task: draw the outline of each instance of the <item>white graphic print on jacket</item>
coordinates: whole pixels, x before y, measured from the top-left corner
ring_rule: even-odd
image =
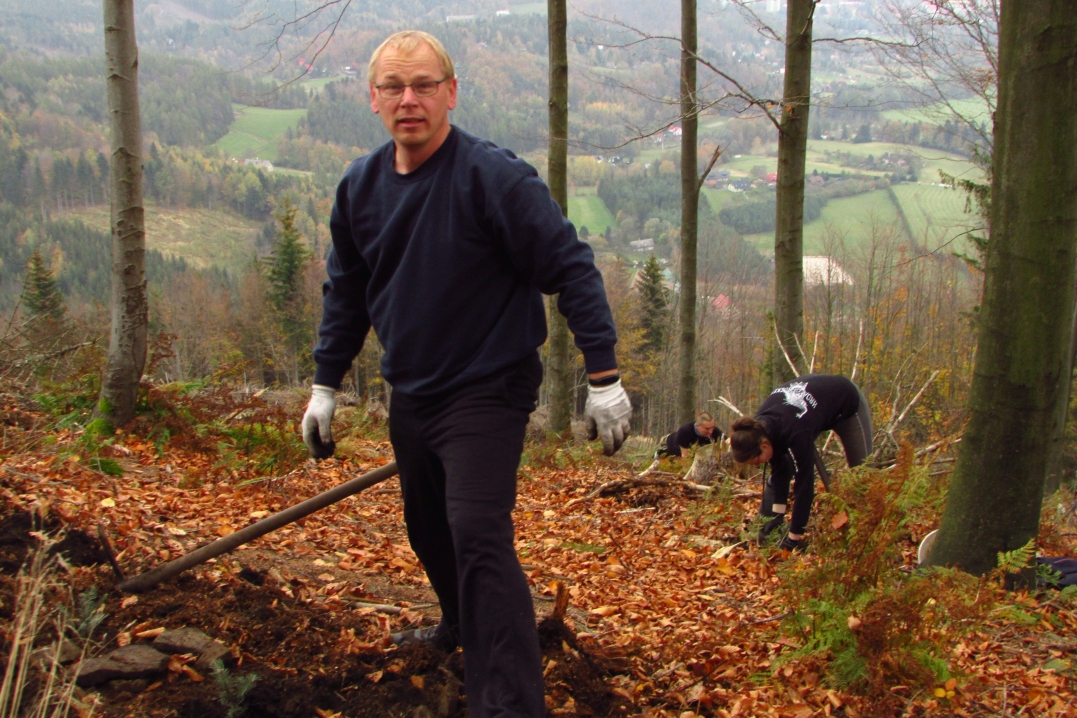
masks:
[[[773,393],[783,393],[786,404],[796,407],[799,411],[796,418],[801,418],[806,414],[809,409],[809,404],[811,408],[817,408],[817,401],[807,390],[807,382],[792,382],[788,385],[777,388]]]

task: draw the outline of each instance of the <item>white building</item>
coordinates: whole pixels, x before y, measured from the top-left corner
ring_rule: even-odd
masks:
[[[854,284],[853,279],[840,265],[831,258],[826,256],[803,256],[803,280],[805,286],[829,285],[845,285],[850,286]]]
[[[272,172],[274,168],[272,163],[268,160],[256,159],[244,159],[243,162],[244,165],[257,167],[263,169],[268,172]]]

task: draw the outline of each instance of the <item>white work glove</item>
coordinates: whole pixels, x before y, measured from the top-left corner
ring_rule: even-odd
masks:
[[[302,432],[303,440],[311,455],[316,459],[330,458],[335,450],[335,444],[332,439],[331,424],[335,410],[335,390],[331,387],[315,384],[312,388],[312,396],[302,420]]]
[[[632,408],[629,398],[623,388],[619,378],[614,384],[598,387],[590,386],[584,412],[589,441],[600,437],[604,447],[604,453],[608,456],[614,454],[620,447],[629,433]]]

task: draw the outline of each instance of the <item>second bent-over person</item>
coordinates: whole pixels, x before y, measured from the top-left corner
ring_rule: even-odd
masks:
[[[840,437],[849,467],[861,465],[872,450],[872,428],[870,410],[865,397],[858,387],[846,377],[837,375],[807,374],[781,385],[766,399],[753,417],[743,417],[735,421],[730,428],[731,450],[735,461],[756,465],[769,462],[771,475],[765,484],[760,514],[770,519],[760,533],[760,540],[784,523],[790,486],[793,480],[794,503],[789,531],[780,544],[783,549],[798,550],[804,548],[804,537],[814,497],[815,440],[823,431],[832,430]]]
[[[678,457],[685,456],[689,450],[694,447],[708,445],[721,439],[722,433],[716,426],[712,416],[707,412],[699,412],[693,421],[686,423],[665,437],[656,453],[656,457],[661,456],[671,456]]]

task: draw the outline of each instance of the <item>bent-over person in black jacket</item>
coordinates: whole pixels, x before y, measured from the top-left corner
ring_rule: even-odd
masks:
[[[832,430],[840,437],[849,467],[860,466],[872,450],[872,426],[869,406],[861,390],[845,376],[809,374],[797,378],[778,387],[764,402],[754,417],[743,417],[734,422],[730,429],[731,450],[736,461],[755,465],[770,462],[771,474],[764,489],[761,514],[771,518],[760,532],[759,542],[784,522],[791,479],[793,483],[794,501],[790,530],[779,546],[784,549],[799,550],[804,548],[804,535],[814,497],[815,439],[822,432]]]
[[[655,456],[684,456],[687,450],[695,446],[708,445],[721,439],[722,433],[716,426],[712,416],[707,412],[699,412],[696,416],[694,421],[686,423],[665,437]]]
[[[591,248],[578,237],[534,169],[514,155],[449,124],[448,116],[458,98],[452,61],[439,41],[425,32],[407,31],[390,36],[372,55],[369,71],[371,109],[381,117],[393,141],[354,161],[340,182],[331,216],[332,250],[327,260],[314,388],[302,425],[305,444],[316,457],[331,453],[334,395],[372,326],[385,350],[380,369],[393,388],[388,428],[399,470],[408,537],[440,602],[441,624],[393,634],[395,644],[425,642],[447,651],[463,646],[468,714],[473,718],[516,716],[538,718],[546,714],[541,657],[531,593],[514,548],[513,506],[526,423],[535,406],[543,372],[537,351],[547,338],[543,294],[554,294],[582,353],[591,384],[584,414],[592,440],[601,436],[607,455],[617,451],[628,431],[632,407],[619,379],[615,354],[616,330]]]

